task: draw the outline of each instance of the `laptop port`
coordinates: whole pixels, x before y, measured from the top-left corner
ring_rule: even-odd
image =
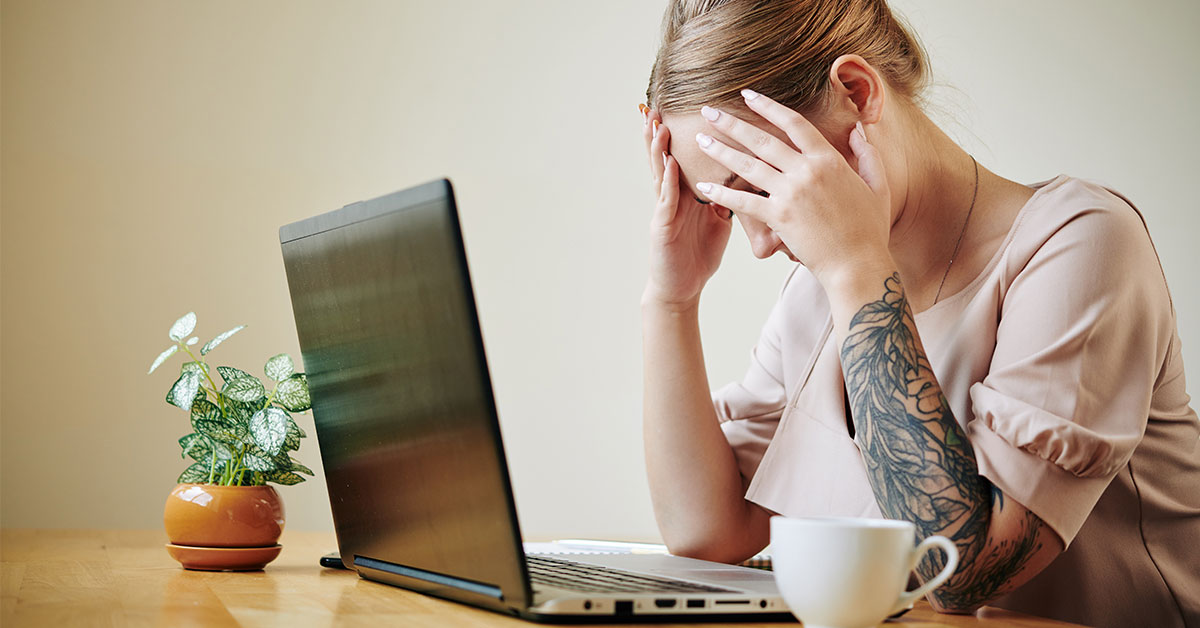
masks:
[[[673,608],[677,603],[675,599],[660,599],[655,599],[655,605],[659,608]]]
[[[717,605],[750,605],[750,600],[745,599],[739,600],[736,599],[732,600],[724,600],[718,599],[713,602]]]
[[[687,608],[705,608],[705,599],[688,599],[687,602]]]
[[[615,602],[615,615],[621,616],[632,615],[633,613],[633,600],[619,600]]]

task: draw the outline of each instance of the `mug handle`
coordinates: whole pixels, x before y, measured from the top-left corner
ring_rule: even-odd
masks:
[[[956,545],[945,536],[930,536],[920,543],[912,552],[912,561],[909,571],[913,570],[928,551],[936,547],[940,547],[946,552],[948,559],[943,569],[934,577],[913,591],[901,593],[896,606],[892,609],[891,613],[895,613],[908,608],[916,601],[940,585],[953,574],[958,564],[959,556]]]

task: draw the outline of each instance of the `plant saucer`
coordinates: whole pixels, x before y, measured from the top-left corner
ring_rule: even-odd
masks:
[[[260,570],[279,555],[282,546],[278,544],[266,547],[206,547],[179,545],[167,543],[166,548],[169,555],[181,563],[185,569],[210,571],[247,571]]]

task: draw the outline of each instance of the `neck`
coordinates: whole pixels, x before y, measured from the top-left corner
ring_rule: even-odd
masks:
[[[907,289],[914,291],[936,290],[946,272],[956,245],[959,241],[974,195],[977,211],[988,171],[979,166],[979,195],[976,194],[975,164],[972,158],[923,113],[915,110],[909,114],[902,141],[897,145],[905,147],[897,156],[904,176],[898,180],[902,187],[893,189],[893,203],[897,210],[891,231],[890,251]]]

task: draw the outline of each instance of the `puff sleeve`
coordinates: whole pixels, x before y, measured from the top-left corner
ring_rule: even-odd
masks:
[[[741,382],[732,382],[712,392],[712,401],[723,432],[733,449],[745,487],[754,476],[766,450],[774,435],[787,402],[787,395],[783,377],[783,358],[781,348],[781,330],[786,317],[784,295],[787,285],[786,281],[780,298],[773,307],[752,351],[749,366]]]
[[[1159,261],[1139,213],[1130,205],[1113,195],[1090,193],[1076,209],[1048,208],[1017,227],[1037,236],[1012,246],[1004,262],[996,345],[987,376],[969,389],[973,419],[966,427],[982,475],[1046,522],[1068,546],[1115,475],[1126,465],[1145,432],[1153,390],[1173,334],[1174,314]]]

